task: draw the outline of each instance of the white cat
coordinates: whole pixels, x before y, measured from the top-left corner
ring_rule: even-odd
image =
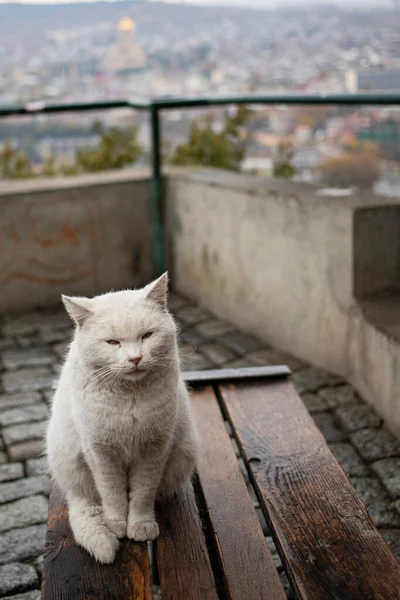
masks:
[[[71,525],[76,541],[102,563],[112,563],[119,545],[118,538],[126,537],[137,541],[154,540],[160,532],[153,512],[156,497],[170,494],[190,479],[195,467],[198,443],[196,430],[191,417],[188,395],[181,377],[176,338],[176,326],[166,307],[168,278],[166,273],[144,289],[104,294],[93,299],[63,296],[64,305],[77,326],[55,395],[47,435],[47,448],[49,464],[53,478],[66,496]]]

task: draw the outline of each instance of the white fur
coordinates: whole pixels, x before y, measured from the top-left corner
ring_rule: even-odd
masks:
[[[142,290],[109,293],[92,299],[63,297],[64,304],[77,326],[53,401],[52,414],[47,433],[47,450],[51,474],[67,498],[71,525],[76,541],[102,563],[112,563],[118,547],[118,539],[125,536],[138,541],[153,540],[159,532],[154,513],[155,497],[171,494],[189,479],[194,471],[197,451],[197,435],[191,416],[188,395],[180,375],[175,323],[166,308],[167,273]],[[142,357],[138,366],[128,360]],[[119,345],[110,345],[107,340],[119,341]],[[142,338],[149,331],[151,336]]]

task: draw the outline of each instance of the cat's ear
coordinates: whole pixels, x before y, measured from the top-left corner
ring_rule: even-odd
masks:
[[[92,302],[89,298],[81,297],[69,297],[62,294],[62,300],[66,310],[72,319],[76,322],[78,326],[81,326],[85,320],[92,311]]]
[[[168,281],[168,274],[166,271],[162,276],[144,288],[146,294],[146,298],[153,300],[163,308],[166,309],[167,305]]]

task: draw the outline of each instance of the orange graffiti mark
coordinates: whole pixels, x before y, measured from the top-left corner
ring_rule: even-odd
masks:
[[[38,245],[44,248],[49,248],[61,245],[68,242],[75,246],[79,246],[80,242],[76,230],[70,225],[70,217],[68,216],[64,225],[60,229],[59,233],[57,237],[53,239],[45,239],[39,236],[36,232],[36,226],[38,218],[31,223],[31,233],[32,241]]]
[[[58,278],[47,277],[37,276],[17,271],[14,271],[8,274],[4,279],[0,281],[0,288],[10,283],[15,280],[23,280],[35,283],[45,284],[52,285],[57,285],[64,284],[66,285],[77,282],[92,275],[92,269],[89,269],[80,273],[70,276]]]
[[[9,231],[9,235],[12,240],[17,243],[21,243],[21,238],[17,231],[16,227],[14,222],[12,221],[10,224]]]

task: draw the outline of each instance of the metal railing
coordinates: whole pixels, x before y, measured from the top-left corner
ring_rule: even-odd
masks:
[[[156,275],[161,274],[164,270],[164,226],[162,216],[162,173],[160,115],[161,110],[167,110],[236,105],[299,105],[318,106],[322,105],[361,106],[370,105],[379,106],[400,105],[400,93],[365,93],[361,94],[287,94],[220,97],[155,99],[148,101],[134,101],[120,100],[90,103],[56,104],[48,104],[41,102],[31,103],[24,106],[0,107],[0,118],[22,115],[49,114],[96,111],[124,108],[149,111],[151,119],[152,157],[152,206],[154,229],[154,263]]]

